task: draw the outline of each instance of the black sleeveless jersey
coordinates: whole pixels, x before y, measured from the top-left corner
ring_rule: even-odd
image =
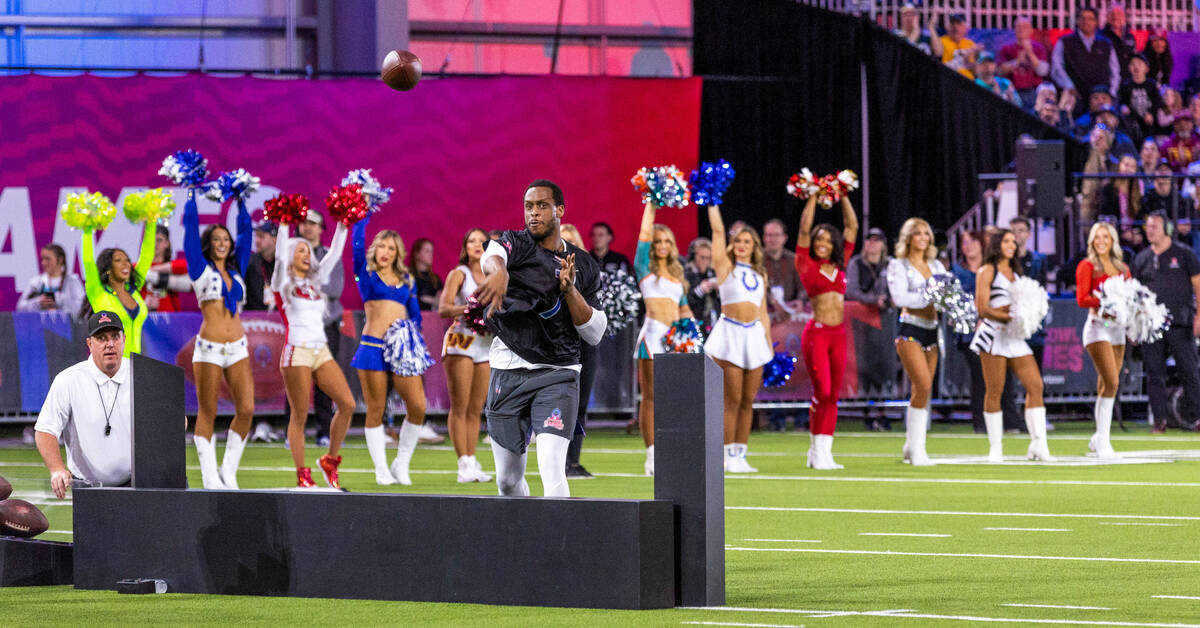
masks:
[[[566,250],[555,252],[542,247],[526,230],[518,231],[504,231],[498,241],[507,251],[508,290],[503,302],[503,310],[489,318],[488,327],[513,352],[530,363],[563,366],[580,365],[580,337],[574,325],[564,298],[558,287],[558,277],[562,260],[570,253],[575,253],[575,286],[591,307],[599,308],[597,297],[600,287],[600,266],[589,253],[564,241]]]

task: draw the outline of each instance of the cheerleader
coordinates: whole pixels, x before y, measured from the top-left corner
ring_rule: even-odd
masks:
[[[487,395],[490,372],[489,358],[492,335],[488,333],[478,334],[463,321],[464,313],[468,300],[484,277],[480,264],[485,245],[489,242],[488,233],[475,227],[467,232],[460,251],[460,264],[449,273],[439,301],[439,315],[455,320],[447,330],[443,342],[442,358],[451,403],[447,423],[458,463],[458,483],[489,482],[492,478],[485,473],[475,456],[483,407]]]
[[[291,410],[288,429],[288,443],[297,472],[298,486],[302,488],[315,487],[310,468],[304,465],[304,428],[310,406],[311,390],[314,383],[335,401],[337,410],[331,425],[329,450],[316,461],[329,487],[340,488],[338,466],[342,459],[338,452],[346,434],[356,403],[341,369],[328,348],[323,322],[326,298],[319,287],[326,283],[341,257],[346,241],[346,226],[339,222],[328,251],[320,263],[314,264],[312,246],[303,238],[288,238],[289,225],[281,222],[276,247],[276,264],[271,283],[287,325],[287,342],[282,353],[280,365]]]
[[[1087,257],[1078,264],[1076,271],[1076,295],[1078,306],[1088,309],[1088,316],[1082,331],[1082,341],[1098,372],[1098,388],[1094,414],[1096,430],[1089,442],[1089,449],[1101,458],[1110,459],[1118,457],[1110,443],[1110,429],[1125,349],[1125,329],[1099,313],[1100,303],[1099,299],[1100,287],[1109,277],[1118,276],[1130,277],[1130,270],[1124,262],[1115,227],[1108,222],[1097,222],[1092,227],[1087,238]]]
[[[983,262],[977,275],[975,300],[980,320],[970,346],[971,350],[979,355],[985,384],[984,419],[989,441],[988,462],[1002,462],[1003,414],[1001,410],[1001,401],[1007,369],[1011,368],[1026,390],[1025,419],[1031,440],[1028,452],[1029,459],[1054,461],[1048,450],[1042,379],[1032,351],[1024,339],[1015,336],[1004,327],[1012,318],[1010,311],[1013,304],[1008,290],[1021,272],[1021,265],[1012,263],[1018,246],[1011,230],[1001,229],[989,235]]]
[[[709,205],[708,212],[712,234],[713,254],[712,266],[716,273],[722,306],[721,313],[705,343],[705,351],[723,370],[724,390],[724,469],[732,473],[750,473],[758,471],[746,461],[753,401],[762,381],[762,367],[772,359],[770,327],[766,304],[766,277],[761,240],[752,228],[743,225],[733,236],[732,241],[726,245],[726,233],[719,206]]]
[[[92,311],[111,311],[117,314],[125,331],[125,342],[124,357],[128,358],[133,353],[142,353],[140,345],[143,325],[149,310],[140,292],[145,281],[143,272],[149,270],[155,250],[156,222],[146,221],[138,259],[135,265],[123,249],[115,248],[104,249],[97,258],[94,252],[94,233],[91,229],[83,230],[81,258],[84,272],[87,301]]]
[[[926,453],[926,433],[929,422],[929,410],[928,405],[939,356],[939,338],[937,314],[933,306],[922,292],[930,276],[948,274],[938,258],[930,226],[924,219],[914,217],[904,221],[895,248],[895,256],[889,263],[886,273],[890,299],[901,309],[895,344],[898,357],[911,384],[910,401],[905,414],[906,440],[902,450],[903,460],[915,466],[930,466],[935,465]]]
[[[370,215],[353,226],[353,249],[356,283],[363,302],[365,321],[359,346],[350,364],[357,370],[367,409],[365,434],[369,453],[373,463],[377,485],[399,484],[411,485],[409,466],[425,420],[426,400],[421,376],[433,363],[421,334],[421,313],[414,278],[404,267],[405,248],[399,234],[392,230],[383,230],[376,234],[369,248],[365,244],[366,227],[370,220]],[[403,400],[407,413],[399,433],[396,457],[390,467],[386,464],[385,439],[382,417],[387,403],[389,372],[392,386]],[[330,256],[339,257],[341,251],[331,248]]]
[[[185,206],[183,221],[185,229],[185,250],[187,269],[203,318],[196,340],[192,359],[197,393],[198,409],[193,438],[199,459],[204,489],[238,488],[236,475],[254,413],[253,375],[240,315],[246,292],[243,278],[251,253],[251,218],[243,203],[238,203],[237,243],[224,225],[211,225],[201,235],[196,203],[189,201]],[[224,456],[219,472],[212,438],[222,380],[229,387],[235,406],[235,415],[228,431]]]
[[[806,368],[813,386],[813,395],[810,414],[810,431],[812,439],[807,458],[807,466],[816,469],[842,469],[832,456],[833,437],[837,420],[837,402],[846,365],[847,340],[844,325],[844,297],[846,290],[844,260],[853,255],[859,222],[847,197],[840,200],[843,217],[843,230],[839,233],[830,223],[812,227],[817,199],[814,194],[808,198],[801,217],[795,258],[796,269],[813,305],[813,318],[805,325],[801,345]]]
[[[641,396],[638,415],[640,428],[646,449],[644,472],[648,477],[654,474],[654,375],[653,356],[667,351],[663,341],[673,322],[682,318],[692,318],[692,313],[686,299],[687,290],[683,267],[678,258],[678,250],[673,232],[665,225],[653,223],[658,206],[647,200],[644,209],[635,256],[634,267],[647,314],[637,339],[635,352]],[[725,435],[729,436],[728,421]],[[740,464],[736,471],[744,471]]]

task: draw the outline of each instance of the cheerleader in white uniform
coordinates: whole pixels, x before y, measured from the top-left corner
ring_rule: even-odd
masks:
[[[732,242],[726,245],[726,233],[719,206],[708,206],[712,236],[713,267],[719,284],[722,313],[705,342],[705,352],[723,369],[724,387],[724,464],[726,472],[738,473],[757,472],[746,460],[754,396],[761,386],[763,366],[773,358],[770,340],[770,325],[766,305],[766,278],[761,240],[752,228],[744,227],[734,235]]]
[[[895,343],[898,356],[911,384],[910,401],[905,415],[906,439],[902,450],[903,460],[915,466],[930,466],[934,464],[926,453],[926,434],[929,423],[929,410],[928,405],[939,356],[939,335],[937,314],[933,306],[924,295],[924,288],[930,276],[947,274],[946,269],[938,259],[929,224],[923,219],[914,217],[907,220],[902,226],[895,248],[895,257],[889,263],[886,273],[890,297],[893,303],[901,309]]]
[[[341,488],[338,473],[341,457],[338,453],[357,405],[340,367],[328,348],[323,321],[326,299],[320,287],[326,283],[341,257],[346,243],[346,226],[339,222],[328,252],[318,264],[313,264],[314,257],[309,242],[303,238],[288,238],[289,224],[281,223],[279,229],[276,250],[276,264],[271,283],[287,326],[287,342],[282,353],[280,365],[291,410],[288,429],[288,442],[297,473],[298,487],[314,488],[310,467],[305,466],[304,428],[310,406],[313,382],[336,403],[337,410],[331,424],[329,451],[316,462],[330,488]]]
[[[687,288],[674,234],[666,225],[653,223],[658,205],[648,201],[645,205],[640,230],[634,265],[646,310],[646,316],[638,337],[634,356],[637,361],[641,398],[638,415],[640,428],[646,448],[644,471],[647,476],[654,475],[654,405],[653,356],[667,351],[663,341],[674,320],[693,317],[686,298]]]
[[[1097,370],[1098,376],[1098,388],[1094,414],[1096,430],[1089,442],[1089,449],[1104,459],[1118,458],[1110,442],[1110,429],[1126,344],[1126,329],[1115,322],[1100,315],[1099,289],[1102,284],[1111,277],[1118,276],[1130,277],[1129,268],[1123,261],[1115,227],[1108,222],[1096,222],[1090,230],[1087,241],[1087,258],[1079,262],[1076,271],[1076,294],[1078,306],[1088,309],[1088,316],[1082,331],[1082,341]]]
[[[466,232],[460,253],[460,264],[448,274],[439,302],[439,313],[442,317],[455,319],[444,336],[442,356],[451,405],[447,421],[458,464],[458,483],[487,482],[493,479],[484,472],[475,455],[479,436],[482,411],[487,395],[490,370],[489,356],[493,336],[489,333],[479,334],[464,322],[464,313],[468,300],[484,277],[479,261],[490,238],[484,230],[476,228]]]
[[[1046,419],[1043,398],[1043,384],[1037,363],[1026,341],[1010,333],[1005,326],[1012,318],[1010,311],[1012,304],[1009,289],[1021,271],[1020,264],[1012,264],[1017,248],[1015,237],[1010,230],[1004,229],[990,235],[982,264],[977,275],[976,304],[980,320],[970,346],[980,357],[986,389],[983,414],[989,441],[988,461],[1002,462],[1003,416],[1001,410],[1001,400],[1007,369],[1011,368],[1025,389],[1025,420],[1031,440],[1027,455],[1031,460],[1052,461],[1046,438]]]

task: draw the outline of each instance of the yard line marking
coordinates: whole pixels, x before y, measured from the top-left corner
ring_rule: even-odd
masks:
[[[73,536],[73,531],[69,530],[47,530],[43,533],[48,534],[57,534]]]
[[[726,480],[769,480],[857,482],[965,484],[1002,485],[1080,486],[1160,487],[1181,488],[1200,488],[1200,482],[1156,482],[1081,480],[1022,480],[1000,479],[978,479],[949,477],[939,478],[887,477],[845,476],[821,476],[746,474],[726,475]]]
[[[942,615],[927,613],[887,611],[828,611],[797,609],[778,609],[735,607],[679,607],[680,610],[693,610],[797,614],[813,616],[830,614],[906,618],[934,619],[994,623],[1035,624],[1075,625],[1106,626],[1142,628],[1200,628],[1200,624],[1160,623],[1069,619],[1048,619],[989,617],[962,615]]]
[[[1112,435],[1111,441],[1138,442],[1180,442],[1200,444],[1200,438],[1182,435],[1176,436],[1161,435],[1157,436],[1147,435],[1143,436],[1131,435]],[[856,432],[839,433],[837,438],[861,438],[904,439],[906,434],[902,431],[886,433]],[[986,441],[986,434],[968,434],[930,433],[926,438],[933,439],[962,440],[973,440]],[[1054,435],[1050,440],[1059,441],[1090,441],[1091,435],[1079,435]],[[783,432],[783,435],[793,437],[810,437],[808,431],[800,432]]]
[[[878,532],[865,532],[863,533],[859,533],[860,536],[887,536],[910,537],[922,537],[945,538],[953,537],[949,534],[917,533],[900,533]]]
[[[1181,527],[1183,524],[1160,523],[1130,522],[1101,522],[1100,525],[1119,526],[1149,526],[1172,527]]]
[[[1055,532],[1071,532],[1071,529],[1043,528],[1028,528],[1006,527],[985,527],[984,530],[993,531],[1032,531]],[[1167,525],[1179,525],[1177,524],[1164,524]]]
[[[792,539],[775,539],[753,538],[747,538],[742,541],[763,542],[774,542],[797,543],[821,543],[824,541],[818,540]]]
[[[1153,595],[1152,598],[1165,599],[1197,600],[1200,600],[1200,597],[1192,596],[1161,595]]]
[[[42,467],[46,466],[42,463],[24,462],[0,462],[0,467]]]
[[[1070,518],[1141,519],[1173,520],[1184,521],[1200,521],[1199,516],[1142,515],[1074,513],[1033,513],[999,512],[943,511],[866,509],[802,507],[727,506],[725,510],[769,511],[788,512],[810,512],[868,514],[938,515],[947,516],[988,516],[1013,517]]]
[[[1015,607],[1042,608],[1064,609],[1083,610],[1118,610],[1114,608],[1087,606],[1061,605],[1037,604],[1011,603],[1005,603],[1000,606]]]
[[[757,548],[727,547],[728,551],[773,552],[795,552],[841,554],[908,556],[970,558],[986,558],[1009,559],[1099,562],[1137,563],[1156,564],[1191,564],[1200,565],[1200,560],[1172,559],[1153,559],[1106,557],[1081,557],[1030,555],[950,553],[883,551],[863,550],[848,550],[793,548]]]
[[[736,627],[767,628],[805,628],[805,625],[779,624],[741,623],[731,622],[718,622],[696,621],[684,621],[680,624],[689,625],[731,626]]]

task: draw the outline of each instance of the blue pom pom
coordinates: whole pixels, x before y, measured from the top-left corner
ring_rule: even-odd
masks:
[[[252,175],[242,168],[232,171],[223,173],[214,181],[206,185],[205,196],[211,200],[218,202],[236,199],[244,202],[251,194],[258,190],[260,183],[260,179]]]
[[[731,165],[725,159],[720,159],[715,163],[703,162],[699,169],[692,171],[690,179],[692,194],[692,201],[698,206],[721,205],[723,201],[723,195],[728,189],[736,174]]]
[[[394,188],[385,188],[380,183],[371,173],[371,169],[357,169],[350,171],[342,181],[343,186],[357,184],[361,186],[362,193],[366,200],[370,211],[377,211],[382,204],[388,202]]]
[[[162,166],[158,173],[169,178],[173,183],[189,188],[201,187],[208,175],[207,168],[207,160],[198,152],[189,149],[176,152],[164,159]]]
[[[775,352],[774,356],[771,361],[766,364],[763,369],[762,385],[766,388],[782,387],[789,380],[795,368],[796,357],[784,352]]]

